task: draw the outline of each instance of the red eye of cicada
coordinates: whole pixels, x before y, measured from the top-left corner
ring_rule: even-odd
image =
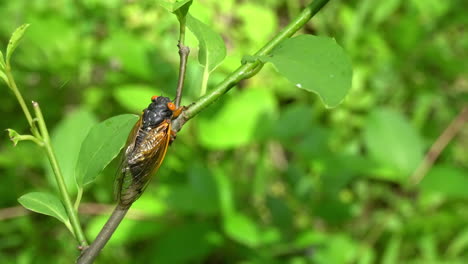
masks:
[[[174,111],[176,108],[175,104],[171,102],[169,102],[168,104],[167,102],[167,107],[172,111]]]

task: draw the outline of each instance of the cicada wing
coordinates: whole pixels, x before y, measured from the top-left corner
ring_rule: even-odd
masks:
[[[116,172],[114,183],[114,192],[115,198],[117,201],[119,196],[120,198],[120,191],[122,186],[123,174],[124,168],[127,166],[129,153],[131,153],[133,150],[135,146],[135,142],[138,132],[141,127],[142,121],[142,117],[141,115],[138,121],[137,121],[130,132],[125,145],[123,148],[123,152],[121,155],[119,166],[117,171]]]
[[[166,154],[170,139],[170,133],[171,125],[169,121],[163,121],[159,126],[147,132],[139,132],[144,134],[139,144],[135,145],[131,153],[126,156],[121,172],[122,176],[120,180],[119,187],[120,188],[118,197],[120,206],[130,206],[142,193],[144,191],[150,180],[152,175],[158,170]]]

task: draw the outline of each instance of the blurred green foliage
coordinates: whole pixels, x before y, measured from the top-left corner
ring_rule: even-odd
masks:
[[[468,131],[465,127],[444,150],[434,166],[417,187],[409,186],[409,178],[429,148],[468,101],[468,23],[467,8],[462,1],[412,0],[364,1],[336,1],[331,2],[303,29],[304,33],[334,37],[350,56],[353,66],[353,86],[344,102],[335,109],[326,109],[318,97],[296,88],[267,64],[258,75],[241,84],[185,126],[170,149],[157,177],[123,222],[100,256],[99,263],[389,263],[468,263],[468,257],[468,184]],[[178,19],[152,1],[33,0],[29,1],[0,1],[0,44],[5,48],[12,31],[24,22],[31,24],[12,61],[15,78],[26,99],[40,102],[57,151],[73,160],[78,159],[77,147],[95,121],[130,112],[138,115],[153,94],[174,96],[177,79],[178,56],[176,46],[178,35]],[[6,208],[18,206],[17,199],[26,192],[37,191],[55,192],[48,182],[50,171],[44,153],[32,142],[21,142],[14,148],[5,132],[0,144],[0,207],[0,263],[9,263],[63,263],[73,262],[78,253],[74,239],[56,219],[37,214],[17,216]],[[190,13],[221,34],[227,46],[227,58],[210,77],[209,85],[216,84],[240,64],[241,58],[254,52],[301,10],[300,1],[279,0],[235,1],[194,1]],[[99,204],[113,204],[113,180],[117,164],[115,160],[86,191],[81,219],[90,240],[98,233],[106,218]],[[0,98],[1,128],[27,133],[28,125],[17,102],[4,84]],[[188,104],[199,96],[203,70],[197,62],[197,39],[189,34],[187,43],[191,48],[183,103]],[[67,175],[74,172],[65,161],[61,166]]]

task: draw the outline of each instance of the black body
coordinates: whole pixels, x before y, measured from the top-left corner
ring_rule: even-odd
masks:
[[[167,105],[171,100],[166,97],[160,96],[151,101],[152,102],[143,112],[141,129],[145,131],[156,127],[163,121],[172,117],[173,112],[169,109]]]

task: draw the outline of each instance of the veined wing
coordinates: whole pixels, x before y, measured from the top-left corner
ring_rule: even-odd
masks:
[[[120,171],[121,175],[117,183],[117,188],[119,203],[122,206],[129,206],[137,199],[138,199],[148,184],[152,176],[159,168],[165,156],[170,140],[171,122],[166,120],[162,122],[159,126],[149,131],[145,131],[139,130],[134,139],[140,142],[134,144],[133,148],[127,150]]]

